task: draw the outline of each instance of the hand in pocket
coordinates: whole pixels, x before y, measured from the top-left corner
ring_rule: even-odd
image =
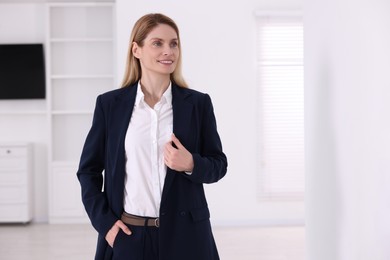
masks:
[[[115,239],[120,230],[122,230],[125,234],[130,235],[132,234],[130,229],[120,220],[119,220],[115,222],[115,223],[112,227],[107,233],[105,237],[106,240],[111,247],[113,247]]]

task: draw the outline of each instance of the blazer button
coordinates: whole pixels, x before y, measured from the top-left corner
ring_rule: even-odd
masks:
[[[183,211],[179,214],[184,217],[186,214],[186,213],[187,212]]]
[[[165,212],[160,212],[162,213],[159,215],[164,216],[167,214]]]

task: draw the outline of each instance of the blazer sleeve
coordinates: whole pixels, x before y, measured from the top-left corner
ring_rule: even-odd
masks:
[[[217,130],[217,126],[212,103],[210,96],[208,94],[204,94],[204,99],[202,103],[203,109],[200,111],[203,111],[200,117],[202,121],[200,124],[201,137],[199,153],[193,153],[194,167],[191,175],[186,175],[191,181],[199,183],[211,183],[216,182],[225,176],[227,169],[227,158],[223,151],[221,141]]]
[[[103,190],[103,171],[105,167],[105,150],[106,122],[100,95],[97,99],[93,119],[91,128],[87,136],[81,155],[77,176],[81,186],[82,197],[82,201],[93,226],[101,235],[105,236],[106,234],[118,219],[110,209],[106,194]]]

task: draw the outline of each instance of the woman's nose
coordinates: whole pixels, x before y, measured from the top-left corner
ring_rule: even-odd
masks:
[[[173,52],[170,46],[168,45],[167,47],[166,45],[163,51],[163,55],[168,56],[172,54]]]

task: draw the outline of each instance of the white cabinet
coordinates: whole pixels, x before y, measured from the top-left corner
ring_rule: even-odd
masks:
[[[47,37],[46,41],[48,81],[48,110],[51,144],[49,148],[49,221],[53,223],[76,222],[83,222],[87,220],[81,201],[81,190],[76,176],[77,166],[84,141],[91,124],[96,97],[102,93],[115,88],[114,33],[114,4],[110,3],[49,3],[47,7]]]
[[[0,222],[19,222],[26,223],[32,219],[32,165],[31,145],[27,143],[4,143],[0,145]]]

